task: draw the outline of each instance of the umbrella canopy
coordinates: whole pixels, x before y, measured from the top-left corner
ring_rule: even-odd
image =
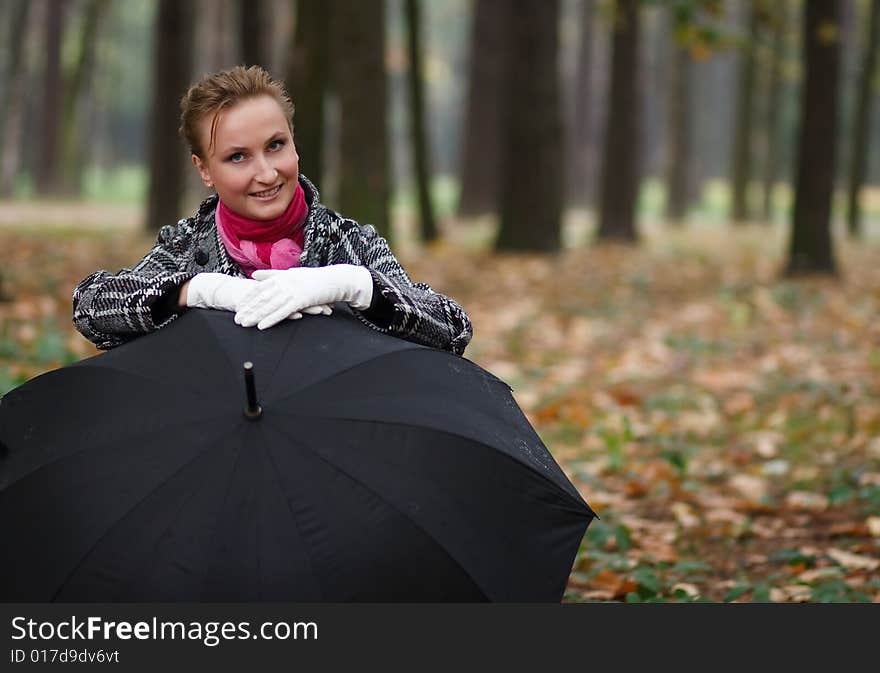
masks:
[[[581,538],[594,515],[547,450],[501,380],[466,359],[375,332],[341,309],[329,317],[307,317],[264,331],[237,327],[228,313],[192,309],[168,327],[113,350],[31,380],[0,399],[0,541],[0,601],[260,601],[560,601]],[[253,421],[246,418],[242,363],[252,362],[262,414]]]

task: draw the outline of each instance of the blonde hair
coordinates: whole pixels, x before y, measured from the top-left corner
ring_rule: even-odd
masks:
[[[205,159],[199,136],[199,123],[205,117],[211,115],[212,119],[208,151],[213,147],[219,112],[242,100],[268,94],[277,101],[285,115],[292,133],[294,107],[281,82],[274,79],[261,67],[256,65],[248,67],[240,66],[206,75],[190,87],[180,102],[181,111],[179,133],[188,145],[192,153]]]

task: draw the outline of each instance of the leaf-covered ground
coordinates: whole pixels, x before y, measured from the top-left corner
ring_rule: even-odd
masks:
[[[642,248],[598,247],[571,249],[557,255],[497,255],[442,246],[423,251],[401,245],[400,253],[413,276],[458,299],[470,312],[476,332],[466,356],[506,380],[548,447],[599,515],[581,545],[565,601],[880,601],[880,247],[843,245],[840,280],[780,280],[781,232],[749,227],[733,232],[709,226],[681,231],[650,230]],[[0,278],[0,393],[35,375],[96,352],[70,325],[70,291],[76,282],[97,268],[117,269],[135,262],[151,242],[126,230],[48,226],[37,232],[6,224],[0,227],[3,262]],[[458,242],[470,240],[470,231],[461,224],[450,232]]]

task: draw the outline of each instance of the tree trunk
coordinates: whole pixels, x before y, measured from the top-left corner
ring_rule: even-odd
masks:
[[[839,93],[840,107],[838,114],[838,131],[836,157],[835,191],[847,192],[849,177],[848,170],[851,165],[851,151],[850,142],[854,133],[852,126],[855,115],[855,106],[858,98],[859,46],[856,0],[839,0],[841,4],[841,17],[838,31],[840,46],[840,58]]]
[[[612,54],[610,92],[603,156],[598,235],[599,240],[635,241],[637,237],[635,222],[639,183],[639,156],[641,147],[639,85],[639,0],[619,0],[616,4],[612,41]]]
[[[871,141],[869,127],[869,120],[871,115],[872,87],[876,70],[878,39],[880,32],[880,0],[872,0],[870,4],[870,21],[862,68],[859,74],[859,86],[851,149],[847,220],[849,234],[857,237],[862,235],[861,214],[859,195],[866,177],[868,152]]]
[[[774,187],[778,177],[780,134],[782,70],[785,18],[783,5],[776,10],[781,14],[775,18],[772,28],[772,44],[770,56],[771,60],[769,71],[767,103],[765,121],[765,143],[763,199],[762,212],[763,220],[768,223],[772,221],[772,201]]]
[[[406,0],[405,6],[408,37],[409,68],[408,73],[409,103],[413,153],[420,219],[422,240],[429,242],[437,239],[438,233],[430,191],[430,164],[426,123],[426,113],[425,109],[420,8],[420,0]]]
[[[470,44],[469,75],[466,112],[463,131],[464,143],[461,159],[461,186],[458,210],[459,216],[471,216],[497,211],[499,195],[499,171],[501,148],[501,129],[504,112],[502,108],[504,69],[508,53],[506,48],[507,24],[511,10],[508,0],[476,0]]]
[[[210,73],[226,68],[241,61],[241,32],[236,17],[238,10],[238,0],[233,5],[232,0],[194,0],[197,14],[193,60],[194,64],[194,74]]]
[[[329,87],[329,75],[327,45],[329,41],[329,0],[298,0],[296,8],[296,24],[294,42],[289,54],[286,80],[289,94],[295,105],[295,143],[300,159],[300,171],[321,184],[325,171],[323,147],[325,124],[324,103]]]
[[[505,74],[504,107],[507,112],[502,136],[501,197],[501,223],[496,246],[498,250],[558,250],[562,241],[562,212],[564,159],[562,149],[562,115],[559,86],[559,0],[510,0],[512,11],[509,27],[510,44],[518,45],[511,53]]]
[[[836,273],[836,267],[832,247],[831,224],[831,211],[834,181],[839,81],[840,46],[835,30],[840,21],[840,4],[838,0],[805,0],[803,50],[805,61],[805,78],[801,104],[801,124],[798,145],[797,180],[792,233],[786,275],[809,273]]]
[[[43,93],[41,107],[41,126],[43,133],[40,143],[40,151],[39,160],[36,165],[36,180],[38,192],[42,194],[54,193],[58,188],[58,133],[60,125],[59,109],[62,91],[61,67],[61,42],[64,18],[67,6],[67,0],[48,0],[45,30],[45,48],[46,62],[43,83]]]
[[[271,52],[269,34],[266,29],[267,25],[266,16],[267,11],[266,0],[239,0],[239,23],[242,63],[247,66],[258,65],[269,71],[269,56]]]
[[[667,218],[674,223],[680,223],[684,218],[688,209],[691,178],[691,155],[692,97],[691,93],[692,81],[692,61],[688,48],[676,44],[673,40],[674,62],[671,74],[673,81],[669,94],[670,135],[667,169]]]
[[[154,35],[153,70],[153,100],[150,120],[149,143],[149,187],[146,224],[147,231],[156,231],[163,226],[178,221],[180,214],[180,206],[185,184],[184,172],[186,165],[177,132],[179,121],[179,101],[189,85],[192,60],[192,39],[194,34],[195,14],[192,0],[160,0]]]
[[[343,1],[334,5],[334,42],[345,47],[335,49],[334,79],[340,102],[340,145],[341,159],[339,189],[339,207],[347,215],[365,224],[372,224],[386,239],[391,237],[388,204],[390,194],[387,121],[387,76],[385,68],[385,0],[360,0],[356,2]]]
[[[735,222],[744,222],[749,218],[748,193],[752,154],[751,149],[753,122],[753,105],[755,82],[755,45],[758,35],[759,16],[756,5],[756,0],[751,0],[748,4],[748,37],[742,53],[739,68],[737,94],[737,111],[732,150],[733,163],[731,172],[732,206],[732,217]]]
[[[669,87],[669,76],[670,64],[668,45],[673,39],[673,28],[671,18],[668,13],[656,10],[640,13],[639,26],[640,39],[638,69],[640,73],[640,100],[642,107],[640,118],[640,172],[642,176],[664,177],[666,172],[666,158],[668,154],[668,137],[669,121],[667,117],[667,98]]]
[[[0,154],[0,196],[8,196],[13,193],[15,179],[20,167],[21,159],[21,136],[24,111],[25,69],[23,65],[26,55],[26,37],[29,25],[31,0],[18,0],[11,13],[11,21],[8,27],[9,55],[4,92],[6,100],[6,113],[3,119],[2,136],[3,145]]]
[[[567,186],[568,202],[576,206],[585,207],[591,204],[595,191],[593,183],[595,156],[594,147],[591,142],[592,137],[591,130],[593,124],[592,105],[593,86],[592,81],[593,53],[594,49],[593,30],[595,4],[594,0],[583,0],[581,4],[580,29],[581,33],[575,77],[575,94],[572,127],[572,148],[570,156]]]
[[[77,195],[81,192],[85,146],[83,135],[80,109],[91,83],[99,23],[108,5],[108,0],[90,0],[84,9],[85,15],[79,39],[78,58],[72,71],[65,81],[61,128],[61,149],[62,155],[61,192],[67,195]]]

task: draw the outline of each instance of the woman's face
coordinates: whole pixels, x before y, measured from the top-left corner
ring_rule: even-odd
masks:
[[[201,145],[206,155],[203,159],[194,154],[192,160],[206,186],[214,188],[227,207],[237,214],[256,220],[269,220],[281,215],[292,200],[298,180],[298,158],[286,117],[275,99],[267,94],[240,101],[218,113],[214,143],[210,144],[212,117],[207,116],[199,122]]]

